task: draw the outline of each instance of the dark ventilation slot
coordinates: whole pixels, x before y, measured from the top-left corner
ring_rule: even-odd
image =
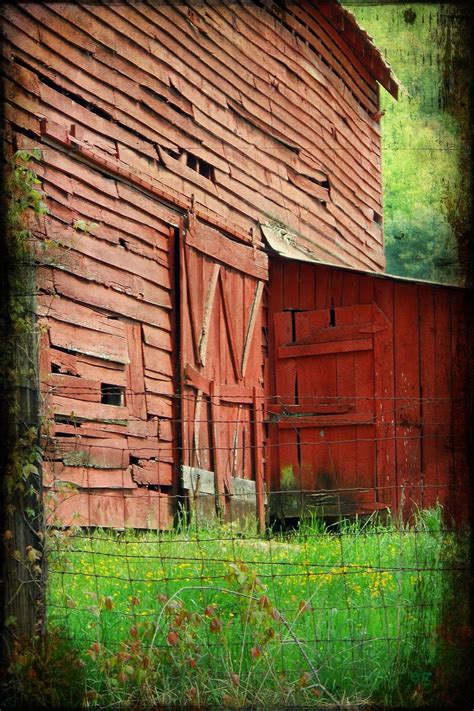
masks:
[[[196,171],[205,178],[215,183],[215,178],[214,167],[207,162],[190,153],[187,153],[186,158],[186,165],[192,170]]]
[[[74,418],[66,415],[54,414],[54,422],[60,424],[70,425],[74,427],[80,427],[81,419],[79,418]]]
[[[296,340],[296,321],[295,312],[293,309],[291,312],[291,318],[292,338],[293,344]]]
[[[182,154],[179,152],[173,150],[168,147],[160,145],[159,147],[161,151],[163,151],[168,155],[174,159],[179,160]]]
[[[374,211],[373,221],[377,224],[381,226],[383,220],[382,215]]]
[[[197,171],[198,169],[198,164],[199,162],[197,157],[189,153],[188,152],[186,159],[186,165],[191,169]]]
[[[125,388],[112,384],[105,383],[101,383],[101,403],[103,404],[117,406],[123,406],[125,402]]]
[[[331,327],[335,327],[336,325],[336,318],[335,309],[333,301],[331,301],[331,305],[329,313],[329,318],[330,316],[329,322],[329,326]]]

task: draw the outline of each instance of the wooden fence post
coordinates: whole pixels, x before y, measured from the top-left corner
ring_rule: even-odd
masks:
[[[27,239],[14,233],[28,219],[22,212],[10,217],[14,210],[15,192],[10,188],[9,177],[3,169],[2,214],[8,218],[2,220],[0,281],[2,285],[0,320],[0,397],[1,401],[0,442],[0,534],[2,539],[1,588],[2,658],[7,659],[11,653],[14,640],[29,639],[42,632],[44,619],[44,595],[43,522],[42,503],[38,360],[36,309],[36,266],[30,250],[30,235],[25,225]]]

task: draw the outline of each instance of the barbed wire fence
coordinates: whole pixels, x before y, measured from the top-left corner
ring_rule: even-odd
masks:
[[[408,521],[384,508],[357,516],[343,505],[347,498],[368,488],[350,486],[327,490],[305,489],[266,491],[266,506],[279,511],[279,501],[290,495],[298,501],[299,516],[289,522],[267,519],[267,531],[258,534],[254,516],[242,516],[242,497],[255,506],[255,493],[225,494],[225,517],[219,509],[216,493],[173,491],[168,487],[142,485],[142,492],[167,494],[148,499],[149,512],[135,528],[128,512],[137,499],[123,475],[112,490],[102,491],[96,487],[102,468],[90,465],[94,448],[78,435],[45,441],[46,465],[52,473],[45,488],[48,570],[47,603],[49,622],[67,633],[88,673],[86,696],[88,704],[133,697],[164,704],[245,705],[253,702],[262,706],[361,703],[369,699],[388,705],[407,703],[416,705],[453,701],[465,689],[468,677],[466,666],[460,663],[471,641],[467,576],[469,569],[469,540],[466,528],[452,526],[457,504],[464,493],[455,474],[438,484],[410,483],[410,494],[419,503],[428,491],[431,509],[414,505]],[[65,458],[63,446],[54,454],[59,439],[67,442],[68,452],[82,451],[81,478],[68,482],[62,474],[55,481],[54,466]],[[143,443],[143,455],[150,449],[159,468],[161,460],[192,461],[190,453],[169,443],[164,446]],[[79,494],[87,496],[88,526],[83,511],[62,526],[58,514],[66,501],[73,507]],[[392,501],[402,501],[406,484],[376,487],[382,497],[390,493]],[[324,506],[310,508],[306,502],[316,495],[331,498],[330,517],[324,515]],[[97,526],[97,510],[113,511],[110,527]],[[125,445],[120,454],[124,474],[130,465],[130,451]],[[446,398],[419,398],[418,403],[430,403],[457,404]],[[161,506],[171,513],[168,526],[159,527]],[[427,439],[447,441],[442,430],[423,435]],[[394,436],[403,443],[416,438],[404,433]],[[239,448],[252,451],[256,445],[249,440]],[[53,394],[55,387],[43,382],[43,392]],[[428,424],[442,428],[445,421]],[[403,405],[391,412],[400,415]],[[366,438],[375,446],[377,438]]]

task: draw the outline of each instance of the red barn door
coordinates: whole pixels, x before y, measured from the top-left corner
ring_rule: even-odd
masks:
[[[320,515],[330,515],[369,512],[390,504],[390,496],[384,497],[385,446],[391,426],[389,391],[386,379],[392,346],[391,325],[375,303],[328,309],[280,312],[274,315],[275,347],[276,404],[269,407],[273,424],[277,429],[278,478],[281,491],[301,492],[300,496],[280,494],[281,516],[301,515],[301,506],[308,506]]]
[[[262,317],[261,301],[264,282],[268,277],[267,256],[251,246],[230,240],[217,231],[191,218],[185,234],[181,257],[182,295],[181,341],[182,353],[182,481],[184,490],[189,493],[197,515],[211,515],[216,508],[228,519],[241,518],[244,514],[254,515],[258,501],[259,519],[263,523],[262,415],[263,393]]]

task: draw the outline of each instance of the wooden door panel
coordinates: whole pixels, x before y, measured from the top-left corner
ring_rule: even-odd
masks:
[[[263,371],[261,298],[267,271],[266,256],[249,246],[232,241],[220,233],[191,218],[182,249],[183,306],[182,311],[183,457],[183,487],[189,490],[190,483],[201,477],[210,496],[215,496],[217,507],[227,518],[235,518],[236,512],[255,513],[257,488],[263,490],[262,481],[256,487],[256,479],[263,476],[261,446],[256,457],[255,444],[262,441]],[[207,502],[206,515],[211,513],[212,505]],[[260,507],[261,519],[264,510]]]
[[[275,314],[276,380],[278,403],[270,408],[271,416],[278,429],[278,447],[280,478],[283,489],[304,492],[304,498],[316,496],[313,492],[331,491],[331,497],[316,499],[325,502],[326,511],[348,512],[362,502],[377,508],[377,427],[375,396],[380,387],[379,378],[375,364],[375,354],[380,352],[379,340],[386,330],[386,324],[374,303],[303,312],[286,312]]]

